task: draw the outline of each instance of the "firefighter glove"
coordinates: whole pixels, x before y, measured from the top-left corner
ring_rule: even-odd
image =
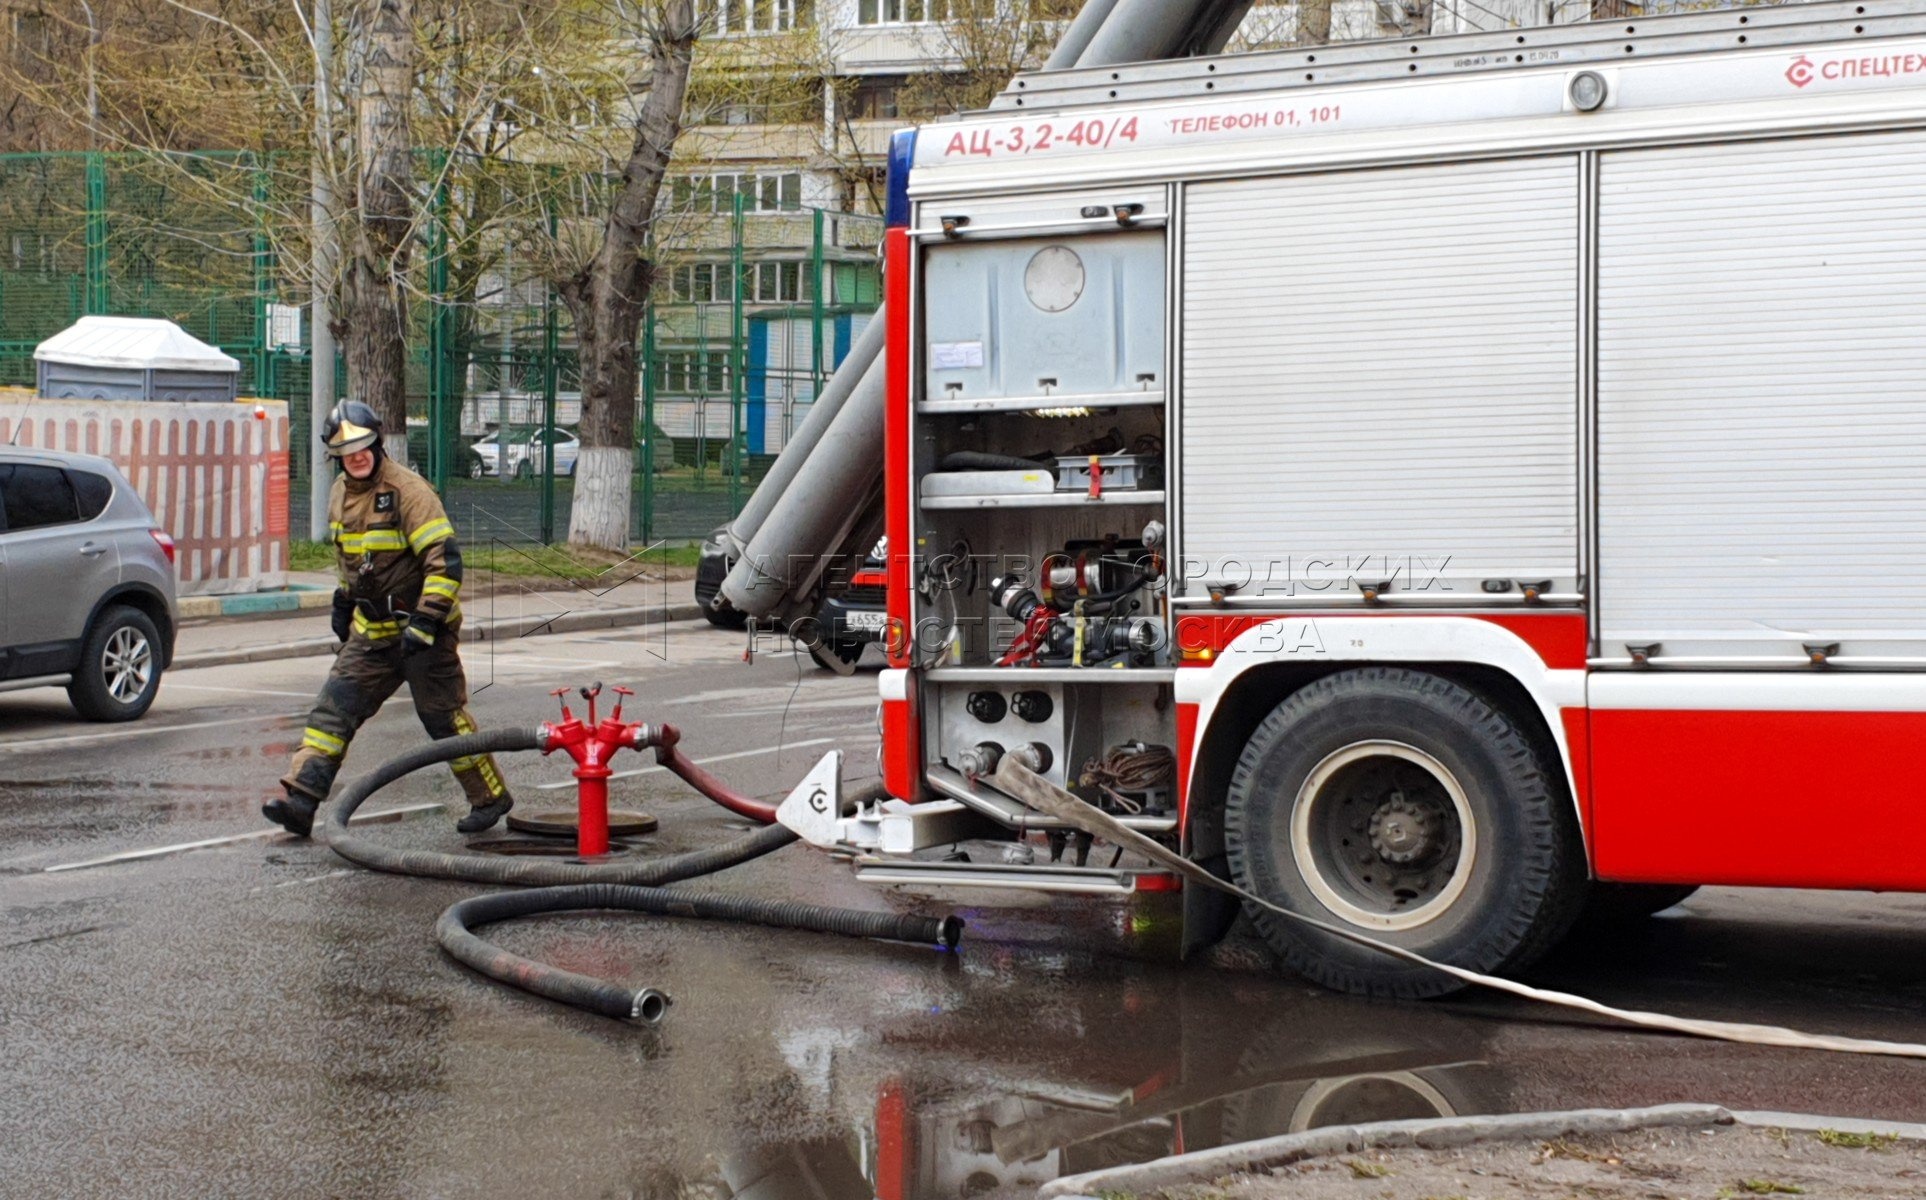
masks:
[[[422,611],[415,611],[410,618],[402,639],[404,657],[409,657],[432,646],[442,627],[441,619]]]
[[[336,588],[332,598],[331,625],[332,631],[339,641],[345,643],[349,638],[352,627],[352,619],[355,607],[353,599],[345,588]]]

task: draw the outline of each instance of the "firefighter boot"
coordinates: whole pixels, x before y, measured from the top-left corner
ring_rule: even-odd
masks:
[[[456,823],[458,831],[464,834],[478,833],[489,829],[513,808],[513,800],[492,755],[484,753],[452,759],[449,765],[469,804],[470,811]],[[458,707],[444,711],[424,711],[419,714],[426,732],[436,740],[476,733],[479,729],[465,709]],[[411,684],[418,699],[437,681],[431,680]],[[465,700],[465,687],[461,699]]]
[[[457,830],[464,834],[480,833],[490,828],[511,810],[514,802],[491,754],[484,754],[455,760],[450,766],[470,805],[470,812],[457,822]],[[464,733],[474,732],[473,722],[464,711],[455,715],[455,725]]]
[[[469,813],[457,822],[457,831],[464,834],[480,833],[490,828],[511,810],[514,804],[512,797],[504,791],[499,798],[484,806],[472,807]]]
[[[263,816],[299,837],[310,837],[315,816],[332,785],[333,764],[325,760],[315,759],[305,763],[296,775],[280,781],[285,793],[285,797],[270,800],[262,805]]]

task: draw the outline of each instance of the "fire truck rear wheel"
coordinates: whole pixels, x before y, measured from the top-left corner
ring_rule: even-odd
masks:
[[[1549,948],[1570,926],[1587,887],[1582,847],[1563,782],[1515,718],[1460,685],[1428,671],[1373,666],[1326,676],[1290,695],[1258,726],[1241,755],[1228,789],[1226,837],[1231,876],[1246,889],[1295,913],[1402,947],[1437,961],[1487,974],[1520,968]],[[1292,969],[1334,990],[1381,997],[1421,998],[1445,994],[1465,985],[1449,977],[1248,904],[1255,925]]]

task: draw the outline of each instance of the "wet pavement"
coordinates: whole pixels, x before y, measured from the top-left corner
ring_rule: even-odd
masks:
[[[754,1191],[758,1200],[1020,1196],[1057,1175],[1344,1120],[1683,1101],[1926,1121],[1926,1065],[1639,1034],[1494,996],[1420,1005],[1371,1004],[1327,995],[1281,972],[1241,930],[1203,962],[1175,963],[1175,897],[1122,902],[981,892],[956,901],[864,886],[820,854],[796,846],[704,882],[730,892],[869,908],[960,912],[971,923],[960,952],[639,916],[553,916],[495,928],[500,945],[578,971],[663,988],[677,1002],[652,1031],[564,1009],[484,980],[442,957],[430,934],[436,914],[475,886],[374,875],[278,833],[161,857],[59,872],[47,867],[262,830],[256,810],[291,751],[324,659],[180,671],[145,722],[115,730],[73,722],[58,691],[0,697],[0,1196],[727,1196]],[[1577,939],[1533,979],[1621,1005],[1907,1041],[1926,1032],[1926,897],[1712,890],[1631,933]],[[832,745],[844,747],[849,779],[874,774],[874,668],[844,680],[779,652],[741,663],[741,637],[690,625],[647,634],[570,634],[469,650],[475,713],[485,727],[534,723],[551,713],[550,687],[597,678],[638,688],[629,716],[682,724],[688,751],[745,791],[778,794]],[[662,819],[643,854],[714,844],[743,825],[658,772],[617,780],[614,801]],[[404,697],[369,724],[349,761],[352,775],[421,739]],[[564,764],[519,754],[505,765],[527,808],[572,798]],[[418,813],[367,828],[369,837],[452,851],[461,845],[444,814]],[[363,811],[458,797],[441,773],[412,777]]]

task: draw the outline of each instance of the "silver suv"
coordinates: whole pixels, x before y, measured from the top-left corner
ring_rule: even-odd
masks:
[[[150,707],[173,653],[177,622],[174,573],[175,545],[118,470],[106,459],[85,455],[0,446],[0,691],[64,685],[76,710],[89,720],[120,721],[138,718]]]

